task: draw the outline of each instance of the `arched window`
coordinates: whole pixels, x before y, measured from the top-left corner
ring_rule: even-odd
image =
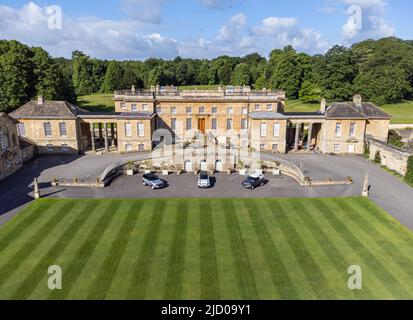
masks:
[[[3,150],[7,149],[9,146],[9,140],[8,133],[7,129],[0,127],[0,149]]]

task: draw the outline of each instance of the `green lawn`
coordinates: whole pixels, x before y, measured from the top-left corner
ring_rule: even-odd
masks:
[[[386,105],[382,106],[382,109],[393,116],[392,123],[395,124],[413,124],[413,101],[406,101],[402,103]]]
[[[413,298],[413,234],[368,200],[360,198],[340,198],[336,199],[231,199],[61,200],[45,199],[37,201],[0,229],[0,299],[241,299],[348,299],[369,298],[376,299]],[[363,272],[363,290],[353,292],[347,288],[347,270],[350,265],[360,265]],[[47,270],[50,265],[59,265],[63,272],[63,290],[51,292],[47,286]]]
[[[102,112],[100,111],[109,112],[114,112],[115,108],[114,101],[114,95],[112,94],[104,94],[98,93],[100,94],[95,94],[83,96],[78,97],[77,104],[81,107],[89,111],[94,112]]]
[[[101,111],[114,112],[114,107],[113,94],[99,94],[101,93],[84,96],[80,96],[78,99],[78,105],[90,111]],[[381,106],[382,109],[393,116],[392,123],[397,124],[413,124],[413,101],[407,101],[399,104],[387,105]],[[287,100],[286,105],[286,112],[310,112],[319,110],[321,104],[317,103],[304,103],[299,100]],[[179,87],[181,90],[201,89],[199,90],[214,89],[218,86],[209,85],[202,85],[198,86],[183,86]]]
[[[380,106],[382,110],[392,115],[392,124],[413,124],[413,101],[407,101],[397,104],[391,104]],[[321,104],[317,103],[304,103],[299,100],[287,100],[286,105],[286,112],[310,112],[319,110]]]

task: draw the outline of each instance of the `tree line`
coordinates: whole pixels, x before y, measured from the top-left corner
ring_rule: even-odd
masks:
[[[267,59],[256,52],[242,57],[221,56],[214,59],[185,59],[180,57],[170,60],[151,58],[144,61],[112,61],[95,59],[79,51],[73,52],[71,59],[53,58],[42,48],[29,47],[16,41],[0,41],[0,111],[11,111],[41,93],[46,99],[65,100],[75,103],[77,96],[101,92],[110,93],[116,90],[134,87],[149,87],[156,84],[181,86],[186,85],[249,85],[258,90],[264,88],[285,90],[288,98],[311,102],[321,101],[322,96],[330,101],[341,101],[348,100],[356,93],[363,95],[364,99],[379,104],[394,103],[413,98],[413,42],[391,37],[378,40],[366,40],[350,47],[334,46],[324,54],[312,55],[297,52],[292,46],[273,50]]]

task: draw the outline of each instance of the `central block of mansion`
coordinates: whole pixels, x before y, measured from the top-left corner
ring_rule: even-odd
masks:
[[[180,144],[190,143],[198,134],[205,134],[205,144],[214,143],[218,145],[234,144],[234,139],[238,141],[236,145],[258,150],[280,153],[317,151],[323,153],[348,154],[362,154],[364,150],[364,137],[368,135],[382,141],[387,141],[389,125],[391,117],[372,103],[363,102],[361,96],[355,95],[353,102],[337,102],[327,106],[325,100],[322,101],[320,109],[314,112],[284,112],[285,93],[281,91],[254,91],[247,87],[228,87],[215,90],[179,90],[175,87],[163,87],[157,86],[147,90],[131,88],[131,90],[116,91],[114,96],[115,112],[89,112],[65,101],[46,101],[40,96],[37,101],[31,101],[9,114],[17,123],[19,136],[35,145],[38,153],[81,153],[87,151],[109,151],[122,153],[152,150],[162,138],[152,139],[156,136],[171,135],[171,143]]]

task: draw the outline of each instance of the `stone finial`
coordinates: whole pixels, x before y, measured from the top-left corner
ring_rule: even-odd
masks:
[[[365,177],[363,188],[362,195],[364,197],[369,197],[369,193],[370,185],[369,186],[368,172]]]
[[[39,199],[41,197],[40,192],[38,180],[36,177],[34,180],[34,197],[35,199]]]
[[[358,104],[358,106],[362,104],[362,96],[358,94],[357,94],[353,97],[353,101],[357,106]]]
[[[37,104],[40,105],[44,105],[45,101],[43,96],[42,95],[38,95],[38,96]]]
[[[321,101],[320,110],[320,112],[324,114],[326,112],[326,108],[327,102],[326,104],[326,99],[323,98]]]
[[[134,93],[135,93],[135,87],[133,84],[131,87],[131,92]]]

